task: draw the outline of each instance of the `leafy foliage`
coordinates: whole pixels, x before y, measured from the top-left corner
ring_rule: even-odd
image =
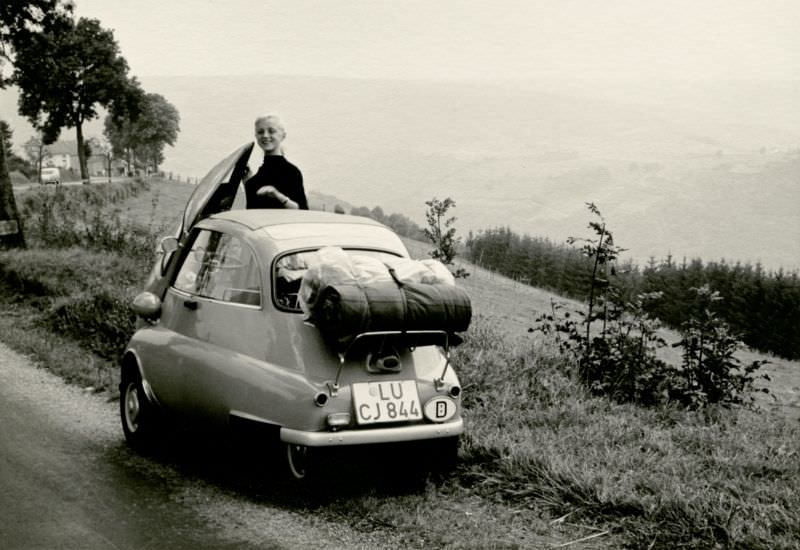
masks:
[[[31,164],[35,165],[37,178],[41,182],[41,171],[45,160],[51,157],[47,144],[46,146],[41,137],[37,135],[34,135],[25,142],[24,146],[25,153]]]
[[[127,102],[133,87],[127,76],[128,65],[120,53],[112,32],[102,28],[98,20],[81,18],[76,21],[64,16],[46,32],[34,35],[25,43],[16,47],[16,59],[13,80],[20,90],[19,109],[43,135],[43,142],[52,143],[57,139],[62,128],[75,128],[81,174],[84,179],[88,176],[84,146],[83,123],[96,117],[98,105],[111,107],[117,102]]]
[[[112,208],[113,204],[134,196],[147,186],[147,182],[122,182],[97,186],[84,186],[69,188],[41,188],[30,191],[23,196],[20,206],[20,214],[31,241],[34,245],[55,248],[66,248],[78,246],[94,251],[113,251],[135,257],[143,255],[150,257],[156,240],[151,234],[151,228],[123,220],[119,209]]]
[[[104,133],[112,147],[115,157],[128,159],[128,166],[135,166],[137,161],[157,172],[159,165],[164,161],[163,150],[166,145],[174,145],[178,135],[180,117],[176,108],[159,94],[149,93],[144,96],[141,106],[141,111],[135,119],[124,117],[119,114],[109,114],[104,121]]]
[[[453,216],[447,217],[449,210],[455,206],[455,202],[449,197],[441,201],[435,198],[425,202],[428,208],[425,214],[427,225],[423,230],[425,237],[436,247],[429,255],[447,265],[452,265],[457,253],[457,248],[461,238],[456,236],[456,230],[453,225],[457,219]],[[468,272],[462,268],[457,268],[453,276],[463,278],[469,276]]]
[[[0,138],[4,143],[4,148],[6,152],[6,158],[7,168],[9,172],[19,171],[28,177],[35,175],[36,171],[30,163],[13,152],[13,131],[5,120],[0,120]]]
[[[683,361],[680,368],[675,368],[657,357],[657,351],[667,344],[658,334],[659,323],[648,314],[648,304],[661,300],[662,292],[641,293],[627,299],[624,287],[616,283],[616,271],[613,264],[622,249],[616,246],[597,207],[589,202],[588,209],[601,221],[588,224],[595,234],[595,238],[570,238],[569,243],[582,243],[581,252],[592,260],[593,269],[587,310],[559,316],[564,306],[553,304],[552,313],[538,316],[534,330],[555,335],[560,352],[567,354],[577,366],[577,375],[595,394],[607,396],[621,402],[629,401],[645,405],[653,405],[669,400],[693,407],[715,404],[739,404],[752,402],[753,374],[763,365],[763,361],[755,361],[740,372],[740,363],[734,354],[742,346],[724,322],[712,312],[710,304],[720,300],[719,294],[706,288],[694,289],[697,298],[682,329],[682,339],[674,346],[683,348]]]
[[[715,305],[716,312],[742,339],[744,343],[758,350],[771,352],[789,359],[800,359],[800,280],[797,273],[767,272],[759,265],[721,262],[704,263],[698,259],[677,263],[670,257],[660,262],[653,260],[642,270],[629,262],[615,260],[616,284],[628,296],[658,292],[663,293],[663,299],[647,301],[647,312],[671,328],[678,329],[691,312],[693,289],[706,285],[718,291],[722,300]],[[473,262],[525,283],[556,292],[567,297],[588,301],[594,262],[574,247],[554,243],[545,239],[516,234],[506,227],[481,231],[469,237],[466,244],[468,258]]]
[[[690,317],[681,325],[681,340],[673,345],[682,349],[682,368],[674,374],[678,379],[677,390],[672,389],[673,396],[684,404],[690,406],[698,406],[713,403],[751,403],[754,389],[754,373],[765,364],[766,360],[754,361],[744,367],[735,354],[742,347],[741,342],[733,333],[729,326],[714,312],[715,305],[723,300],[718,291],[712,291],[707,285],[699,288],[692,288],[694,295]]]
[[[0,273],[0,279],[20,293],[37,296],[45,311],[40,323],[59,334],[68,335],[99,356],[111,360],[118,358],[134,328],[135,318],[129,304],[150,267],[158,229],[122,219],[114,205],[136,195],[147,187],[147,182],[126,182],[97,186],[31,190],[23,196],[20,210],[34,248],[5,258]]]
[[[25,47],[33,37],[42,32],[46,32],[63,17],[67,17],[73,9],[72,3],[59,0],[10,0],[0,4],[0,70],[5,62],[9,62],[13,65],[15,61],[14,52],[20,48]],[[10,81],[0,73],[0,88],[4,88]]]
[[[769,273],[759,266],[743,265],[738,263],[714,262],[705,264],[698,259],[676,264],[670,257],[658,264],[654,262],[645,268],[638,284],[645,292],[657,288],[664,292],[664,301],[652,304],[650,312],[671,327],[679,329],[693,307],[695,296],[693,289],[706,286],[718,292],[721,299],[715,302],[714,311],[722,319],[741,337],[744,343],[756,349],[768,351],[789,359],[800,359],[800,279],[796,272],[788,274],[780,271]]]

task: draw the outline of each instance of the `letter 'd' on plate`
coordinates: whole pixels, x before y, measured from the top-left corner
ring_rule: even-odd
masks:
[[[358,424],[368,424],[390,422],[402,422],[422,419],[422,412],[415,380],[405,380],[403,381],[388,381],[352,384],[355,411]]]

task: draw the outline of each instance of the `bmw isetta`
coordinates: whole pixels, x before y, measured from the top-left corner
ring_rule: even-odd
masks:
[[[291,476],[306,477],[310,449],[356,445],[368,452],[369,445],[418,441],[431,445],[439,458],[446,452],[454,459],[459,435],[463,432],[460,382],[449,361],[449,348],[469,324],[469,300],[458,287],[409,283],[397,280],[394,269],[386,267],[392,278],[376,286],[368,283],[307,285],[311,271],[325,271],[324,251],[334,251],[341,260],[393,266],[412,261],[401,239],[387,227],[367,218],[319,211],[232,209],[254,144],[246,144],[215,166],[193,191],[175,235],[163,238],[145,290],[133,300],[138,324],[122,358],[120,413],[124,435],[131,446],[140,450],[152,446],[163,418],[177,418],[213,428],[230,428],[235,422],[264,427],[277,436]],[[311,311],[308,297],[312,288],[318,308]]]

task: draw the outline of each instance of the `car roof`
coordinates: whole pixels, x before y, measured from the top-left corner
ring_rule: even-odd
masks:
[[[329,246],[350,247],[389,251],[404,257],[408,256],[407,249],[397,234],[386,226],[370,218],[317,211],[273,209],[238,209],[212,215],[207,220],[213,222],[234,223],[251,233],[262,246],[267,246],[271,254],[313,246],[320,247]],[[203,228],[207,221],[202,221],[198,225]]]
[[[267,227],[286,224],[309,223],[340,224],[358,224],[385,227],[378,222],[369,218],[320,211],[285,209],[237,209],[211,215],[211,219],[220,219],[232,221],[243,225],[252,230],[256,230]]]

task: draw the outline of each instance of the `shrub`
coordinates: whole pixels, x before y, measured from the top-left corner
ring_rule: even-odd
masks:
[[[597,207],[589,202],[588,209],[601,220],[588,225],[595,233],[596,239],[569,238],[570,244],[583,243],[581,250],[592,262],[593,267],[587,312],[578,311],[573,315],[554,303],[551,313],[537,316],[533,330],[555,335],[560,350],[576,363],[579,377],[594,394],[608,396],[617,401],[651,405],[667,400],[672,400],[693,407],[717,403],[738,404],[752,402],[754,373],[765,361],[754,361],[739,373],[740,365],[734,354],[742,346],[728,327],[711,309],[710,305],[720,300],[719,294],[705,288],[696,290],[696,303],[682,329],[682,338],[675,346],[683,348],[683,361],[680,369],[670,365],[657,357],[657,351],[667,344],[658,334],[659,323],[647,314],[651,302],[661,299],[661,292],[642,293],[627,299],[624,284],[618,283],[614,262],[622,249],[616,246]]]
[[[148,272],[146,267],[134,258],[107,252],[101,253],[91,252],[78,248],[63,249],[32,249],[0,252],[0,277],[3,283],[17,294],[32,299],[44,312],[41,325],[57,333],[71,337],[87,349],[107,359],[117,359],[133,331],[135,317],[128,304]]]
[[[59,300],[43,319],[45,326],[55,332],[72,338],[80,342],[87,349],[106,359],[114,360],[121,356],[135,328],[135,315],[130,306],[130,300],[119,294],[104,289],[96,293],[88,293]]]
[[[751,404],[753,399],[755,372],[769,361],[764,360],[754,361],[744,367],[735,355],[742,347],[741,342],[714,310],[714,305],[722,301],[719,292],[710,290],[708,286],[691,289],[694,295],[690,318],[683,323],[680,332],[682,339],[673,346],[682,348],[682,368],[676,372],[676,382],[671,390],[672,397],[688,406],[699,406],[716,403],[729,404]],[[768,378],[767,374],[762,374],[762,378]],[[768,392],[765,387],[759,391]]]
[[[142,190],[148,188],[145,182],[126,182],[107,185],[49,189],[37,189],[26,194],[21,202],[21,216],[28,240],[34,246],[64,248],[77,246],[96,251],[110,251],[133,256],[151,256],[155,239],[150,228],[122,219],[121,211],[112,207],[121,201],[137,195]]]
[[[442,201],[435,198],[425,202],[428,207],[425,214],[427,226],[423,231],[425,236],[436,248],[429,254],[435,259],[446,265],[452,265],[456,254],[456,249],[460,242],[460,237],[456,237],[456,229],[452,226],[456,220],[454,216],[446,217],[450,209],[455,206],[455,201],[448,197]],[[457,268],[452,274],[457,278],[465,278],[470,275],[464,268]]]

